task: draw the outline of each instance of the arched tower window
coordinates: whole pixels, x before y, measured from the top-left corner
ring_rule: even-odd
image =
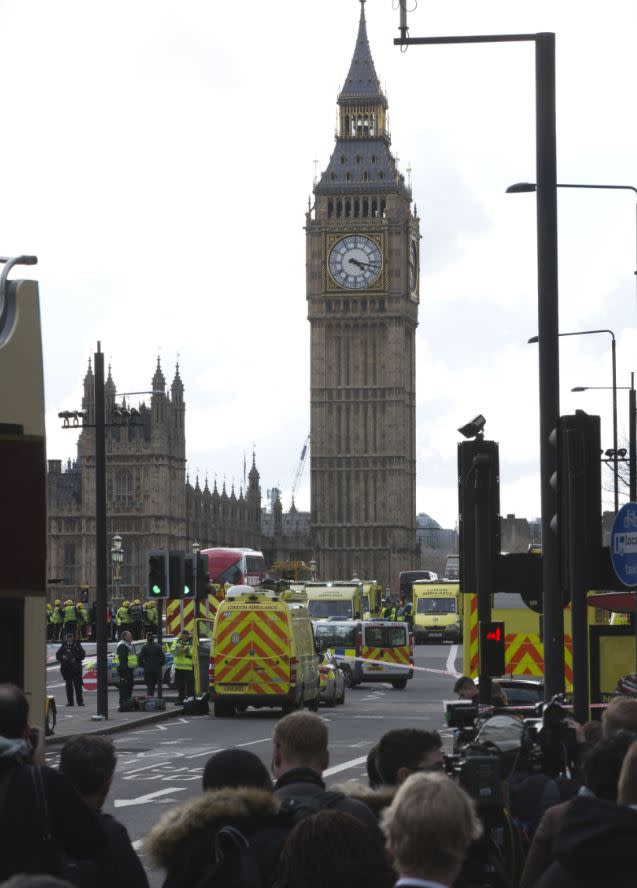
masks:
[[[369,202],[367,198],[365,198],[364,200],[363,198],[362,209],[362,213],[363,217],[367,217],[369,214]]]
[[[371,205],[372,211],[372,217],[376,217],[378,213],[378,203],[376,198],[373,198],[372,201]]]
[[[350,219],[351,215],[351,202],[348,198],[345,202],[345,217]]]
[[[359,217],[360,215],[360,203],[359,199],[355,199],[354,202],[354,217]]]
[[[337,201],[336,208],[336,214],[337,218],[341,218],[342,216],[343,209],[342,200],[338,199]]]
[[[350,127],[350,120],[349,115],[345,115],[344,126],[344,131],[345,135],[347,135],[349,131]]]
[[[372,112],[370,115],[370,120],[369,127],[370,135],[373,137],[375,134],[375,114]]]
[[[369,176],[367,171],[364,171],[363,175],[363,179],[364,181],[368,181]]]
[[[328,200],[328,218],[332,217],[334,213],[334,204],[332,199]]]

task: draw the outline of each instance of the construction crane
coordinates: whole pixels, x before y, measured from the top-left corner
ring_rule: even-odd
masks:
[[[292,501],[294,499],[295,493],[300,482],[310,446],[310,435],[308,434],[303,446],[296,471],[291,490]]]

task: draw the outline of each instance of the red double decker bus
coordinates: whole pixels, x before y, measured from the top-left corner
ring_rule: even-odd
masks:
[[[247,584],[253,586],[259,584],[266,576],[266,568],[263,554],[259,551],[248,548],[230,548],[220,547],[201,550],[201,554],[207,557],[210,582],[217,588],[222,586]]]

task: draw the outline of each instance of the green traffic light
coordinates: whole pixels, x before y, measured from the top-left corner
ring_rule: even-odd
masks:
[[[160,587],[156,584],[152,585],[152,590],[151,590],[154,595],[160,595],[161,591]]]
[[[186,584],[184,587],[184,597],[186,597],[190,595],[190,589]]]

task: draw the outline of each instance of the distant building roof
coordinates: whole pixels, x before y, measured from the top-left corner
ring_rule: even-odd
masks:
[[[441,525],[427,514],[425,513],[418,513],[416,519],[416,527],[419,529],[441,529]]]

